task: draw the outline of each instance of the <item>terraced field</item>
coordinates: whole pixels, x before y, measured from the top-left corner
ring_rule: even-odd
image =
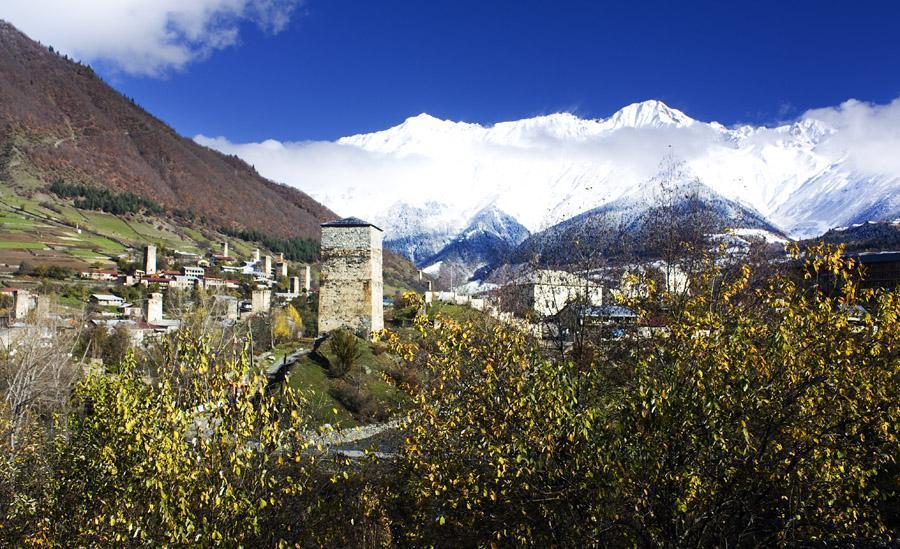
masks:
[[[174,250],[197,252],[218,246],[197,229],[178,227],[167,220],[136,215],[118,216],[102,212],[78,210],[65,201],[37,190],[17,188],[2,188],[0,192],[0,271],[13,272],[23,260],[36,264],[49,264],[69,267],[78,270],[92,266],[109,267],[121,256],[138,254],[143,245],[153,243]],[[238,253],[250,253],[250,245],[242,243],[231,247]]]

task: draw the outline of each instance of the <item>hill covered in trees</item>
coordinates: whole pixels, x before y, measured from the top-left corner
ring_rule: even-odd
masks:
[[[336,217],[330,210],[299,190],[265,179],[243,161],[199,145],[176,133],[173,129],[106,84],[90,68],[63,57],[24,35],[11,25],[0,20],[0,179],[26,183],[61,179],[68,183],[105,187],[116,193],[127,192],[166,208],[189,210],[222,226],[261,230],[278,237],[318,238],[320,223]]]

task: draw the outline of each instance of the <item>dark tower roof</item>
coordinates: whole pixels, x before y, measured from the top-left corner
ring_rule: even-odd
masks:
[[[365,227],[370,226],[382,232],[383,230],[371,223],[355,217],[349,217],[324,223],[321,224],[321,227]]]

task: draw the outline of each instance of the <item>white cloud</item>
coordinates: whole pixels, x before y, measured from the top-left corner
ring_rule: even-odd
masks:
[[[790,124],[778,128],[744,127],[729,130],[716,125],[698,123],[683,127],[622,128],[596,132],[592,122],[561,114],[485,127],[417,116],[389,130],[330,142],[288,142],[234,143],[223,137],[195,136],[197,142],[253,163],[264,176],[300,188],[341,215],[352,215],[377,220],[397,201],[420,207],[429,202],[443,203],[462,218],[492,203],[535,231],[633,192],[640,196],[645,182],[658,173],[665,157],[684,161],[690,172],[723,196],[753,207],[776,224],[799,235],[816,234],[853,217],[896,191],[900,176],[900,99],[884,106],[849,101],[835,108],[812,110]]]
[[[7,20],[31,37],[60,51],[83,61],[104,63],[131,75],[161,76],[172,70],[180,70],[193,61],[204,59],[214,51],[234,45],[239,41],[239,26],[242,21],[251,21],[267,32],[277,33],[284,29],[301,0],[4,0],[0,5],[0,18]]]
[[[613,136],[574,142],[548,135],[543,127],[534,128],[514,144],[486,140],[484,134],[492,129],[478,126],[473,129],[472,141],[456,132],[412,133],[408,145],[414,149],[398,154],[367,149],[350,143],[324,142],[284,142],[269,140],[258,143],[234,143],[224,137],[195,136],[196,142],[228,154],[233,154],[252,164],[266,177],[300,188],[339,214],[378,219],[393,203],[404,202],[418,206],[433,201],[447,205],[463,218],[492,203],[513,215],[530,229],[535,230],[567,218],[586,209],[617,198],[633,184],[651,177],[658,171],[669,144],[677,143],[680,158],[695,158],[712,137],[707,127],[646,129],[616,132]],[[593,203],[585,204],[580,198],[589,194]]]
[[[838,131],[819,147],[832,156],[846,155],[847,160],[856,169],[864,173],[900,176],[900,97],[885,105],[872,104],[851,99],[836,107],[816,109],[807,112],[804,117],[821,121]]]

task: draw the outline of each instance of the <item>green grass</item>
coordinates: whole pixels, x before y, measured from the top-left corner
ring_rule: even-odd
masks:
[[[102,234],[111,235],[119,239],[128,240],[139,240],[140,236],[134,231],[130,225],[121,219],[113,215],[104,213],[92,212],[83,212],[91,229]]]
[[[300,392],[308,402],[310,416],[316,426],[330,424],[338,428],[352,427],[358,425],[352,414],[330,395],[329,391],[335,382],[328,378],[323,368],[308,357],[304,357],[291,368],[288,377],[289,385]]]
[[[153,223],[142,221],[130,221],[129,224],[133,231],[138,234],[138,239],[141,243],[146,242],[152,242],[161,243],[173,250],[177,249],[183,251],[199,252],[200,249],[194,241],[186,239],[172,230],[168,229],[166,224],[162,224],[162,229],[155,227],[157,223]]]
[[[88,245],[102,253],[114,254],[118,254],[126,250],[125,246],[119,243],[102,236],[93,235],[91,234],[84,233],[78,235],[80,242]],[[77,245],[73,242],[73,247]]]
[[[57,203],[56,205],[62,213],[57,215],[57,217],[61,217],[63,221],[81,226],[85,226],[90,223],[88,219],[81,210],[77,209],[70,205],[61,203]]]
[[[483,313],[466,306],[440,302],[434,302],[429,306],[428,313],[429,317],[433,318],[435,314],[439,313],[444,316],[457,321],[473,321],[482,317]]]
[[[45,249],[45,244],[41,242],[13,241],[0,241],[0,249],[20,249],[24,250],[29,249]]]
[[[5,231],[6,230],[16,228],[28,228],[43,225],[43,223],[24,216],[19,213],[8,211],[0,211],[0,223]]]
[[[108,259],[107,257],[99,254],[92,249],[78,248],[70,248],[65,252],[74,257],[95,259],[99,258],[104,259]]]
[[[62,199],[46,191],[48,183],[22,170],[16,170],[9,182],[4,181],[0,186],[0,250],[47,250],[49,254],[42,255],[43,260],[52,260],[55,253],[67,261],[79,260],[88,262],[110,260],[130,250],[139,254],[143,246],[151,243],[160,244],[171,251],[177,250],[198,253],[208,249],[220,254],[223,239],[229,242],[231,256],[249,258],[257,244],[219,235],[213,227],[179,226],[164,215],[157,217],[138,215],[122,217],[103,212],[75,209],[70,200]],[[84,230],[81,234],[75,234],[75,225]],[[53,248],[47,249],[48,242]]]
[[[64,296],[59,296],[58,301],[60,305],[72,308],[78,309],[82,309],[84,306],[84,301],[79,297],[68,295],[62,295]]]
[[[302,392],[309,402],[311,415],[318,424],[328,423],[341,428],[358,425],[356,418],[339,401],[332,397],[330,391],[342,381],[330,378],[322,366],[308,357],[304,357],[291,368],[287,378],[290,386]],[[372,343],[361,340],[362,353],[353,367],[351,374],[379,403],[388,407],[395,408],[402,402],[402,396],[397,389],[384,380],[382,373],[391,363],[392,359],[385,353],[374,355]],[[333,360],[325,344],[320,350],[329,360]]]
[[[233,257],[239,257],[248,258],[252,256],[252,253],[255,246],[246,242],[233,239],[229,237],[228,240],[230,248],[229,255]],[[219,250],[221,250],[221,243],[219,243]]]

